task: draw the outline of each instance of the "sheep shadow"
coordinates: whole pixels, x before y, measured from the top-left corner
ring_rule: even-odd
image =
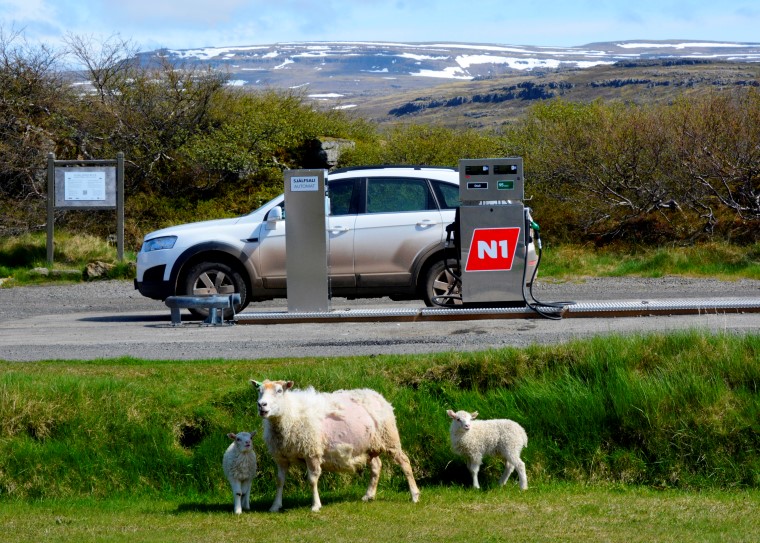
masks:
[[[173,514],[200,513],[218,513],[233,514],[233,505],[231,499],[230,502],[218,503],[189,502],[179,504]],[[271,500],[262,498],[260,499],[250,499],[250,511],[244,511],[244,514],[249,513],[264,513],[268,512],[271,505]]]
[[[231,499],[230,502],[216,503],[191,502],[179,504],[173,514],[177,515],[191,513],[216,513],[233,514],[233,505]],[[326,491],[320,493],[323,506],[347,502],[361,502],[362,493],[350,491]],[[284,497],[280,513],[297,510],[310,510],[312,503],[311,495]],[[250,511],[244,511],[243,514],[260,513],[268,513],[272,503],[273,495],[271,496],[262,496],[255,499],[252,497],[250,501]]]

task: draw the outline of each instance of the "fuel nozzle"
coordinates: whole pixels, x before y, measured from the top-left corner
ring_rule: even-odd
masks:
[[[536,222],[531,219],[530,220],[530,228],[533,230],[536,242],[536,244],[539,250],[542,248],[542,244],[540,236],[540,226]]]

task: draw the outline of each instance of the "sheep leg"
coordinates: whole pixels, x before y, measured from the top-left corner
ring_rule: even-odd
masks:
[[[409,486],[412,502],[417,503],[419,499],[420,493],[415,481],[409,459],[402,449],[398,448],[399,449],[393,449],[389,451],[394,461],[399,465],[407,480]]]
[[[518,475],[520,488],[525,491],[528,487],[526,471],[524,462],[518,457],[515,462],[516,467]]]
[[[235,480],[231,480],[230,483],[232,489],[233,499],[233,510],[234,514],[242,514],[241,502],[242,492],[240,481]]]
[[[480,489],[480,487],[478,479],[478,475],[481,463],[481,459],[473,459],[468,462],[468,468],[470,472],[472,477],[473,487],[476,489]]]
[[[509,460],[505,458],[505,468],[501,477],[499,481],[499,485],[501,486],[505,485],[515,468],[514,464]]]
[[[270,512],[275,512],[279,511],[282,507],[282,499],[284,486],[289,465],[288,463],[278,463],[277,482],[276,494],[274,502],[270,508]]]
[[[318,481],[321,474],[321,460],[318,458],[307,458],[306,460],[307,474],[308,480],[312,488],[313,502],[311,510],[314,512],[318,512],[321,508],[321,503],[318,491]]]
[[[250,510],[250,491],[252,484],[252,478],[242,482],[241,488],[242,492],[242,509],[248,511]]]
[[[374,456],[369,461],[371,473],[369,485],[366,493],[361,500],[366,501],[374,500],[376,495],[377,488],[381,472],[382,462],[379,456]]]

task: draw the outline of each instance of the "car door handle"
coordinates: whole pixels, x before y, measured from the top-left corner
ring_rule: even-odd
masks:
[[[348,227],[344,226],[333,226],[335,227],[330,227],[329,226],[328,231],[332,233],[339,233],[346,232],[350,230]]]
[[[432,220],[426,219],[417,222],[417,226],[423,227],[427,227],[434,226],[438,224],[438,222]]]

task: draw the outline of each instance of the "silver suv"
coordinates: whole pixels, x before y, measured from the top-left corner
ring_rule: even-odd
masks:
[[[361,298],[388,296],[393,299],[420,299],[433,306],[433,298],[447,292],[450,282],[444,260],[446,226],[453,222],[459,201],[459,175],[456,169],[424,167],[387,166],[349,168],[329,172],[326,180],[330,202],[330,214],[328,218],[330,292],[334,297]],[[235,310],[240,311],[253,301],[286,297],[285,219],[284,196],[280,195],[243,217],[186,224],[155,231],[146,235],[137,259],[135,286],[144,296],[161,300],[173,295],[191,295],[240,293],[241,304]],[[202,310],[192,310],[197,316],[205,316]]]

